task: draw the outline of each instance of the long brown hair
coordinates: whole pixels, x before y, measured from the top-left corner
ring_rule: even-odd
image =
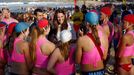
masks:
[[[65,43],[59,42],[58,46],[60,50],[61,54],[64,58],[66,61],[68,59],[70,46],[70,41]]]
[[[92,25],[91,27],[92,31],[92,34],[94,38],[96,43],[100,46],[101,44],[100,39],[98,33],[98,29],[97,31],[96,25]]]
[[[36,54],[36,43],[39,36],[44,33],[44,32],[43,28],[40,28],[36,26],[35,27],[34,26],[30,36],[31,38],[31,42],[30,40],[29,46],[31,50],[30,54],[31,52],[31,57],[34,63],[36,59],[35,52]]]
[[[68,27],[66,15],[63,9],[59,9],[55,11],[53,22],[56,27],[57,27],[57,24],[59,24],[57,14],[59,13],[63,13],[65,17],[65,19],[62,25],[61,26],[61,30],[67,29]]]
[[[14,28],[13,31],[11,35],[7,37],[6,42],[5,46],[4,44],[4,49],[7,50],[11,57],[12,53],[14,46],[14,42],[17,37],[22,33],[20,32],[16,32]],[[27,30],[22,31],[25,32]]]

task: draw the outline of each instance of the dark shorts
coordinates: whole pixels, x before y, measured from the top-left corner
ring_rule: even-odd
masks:
[[[82,75],[104,75],[104,69],[100,69],[102,70],[93,71],[87,72],[82,72]]]

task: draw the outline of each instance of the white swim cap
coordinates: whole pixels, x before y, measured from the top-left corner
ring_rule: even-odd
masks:
[[[63,30],[62,32],[61,30],[60,37],[61,42],[65,43],[66,42],[70,41],[72,38],[72,33],[68,30]]]

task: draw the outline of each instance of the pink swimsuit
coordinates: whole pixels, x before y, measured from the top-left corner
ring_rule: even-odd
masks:
[[[91,50],[87,52],[83,52],[82,56],[83,54],[82,59],[82,64],[91,64],[95,66],[93,67],[97,67],[97,62],[101,60],[102,60],[100,55],[95,45],[94,44],[94,42],[91,43],[95,46],[94,47],[92,50]],[[99,32],[99,36],[101,40],[101,38],[103,33],[101,31],[97,31]],[[102,51],[104,54],[104,47],[101,46]]]
[[[55,69],[56,71],[56,75],[70,75],[74,73],[75,73],[75,66],[73,58],[74,56],[73,57],[74,51],[76,49],[72,48],[71,49],[69,55],[68,60],[64,61],[66,62],[60,63],[56,63]]]
[[[23,40],[19,38],[16,38],[14,42],[14,46],[11,58],[12,61],[16,62],[20,62],[21,63],[25,62],[25,59],[24,54],[19,53],[19,49],[17,49],[17,43]]]
[[[35,66],[39,68],[46,68],[47,66],[48,60],[48,56],[44,54],[42,54],[40,47],[43,43],[46,43],[47,39],[43,38],[39,38],[36,44],[36,57]]]
[[[124,48],[124,49],[120,54],[126,57],[129,56],[134,56],[134,43],[130,46],[128,46]],[[126,33],[129,34],[133,35],[133,39],[134,37],[134,31],[130,31]]]
[[[4,53],[3,50],[4,52],[3,48],[0,48],[0,59],[5,59],[4,57]]]
[[[9,24],[13,22],[17,22],[18,21],[12,18],[9,19],[11,20],[8,20],[4,18],[3,20],[2,18],[2,21],[9,25]]]

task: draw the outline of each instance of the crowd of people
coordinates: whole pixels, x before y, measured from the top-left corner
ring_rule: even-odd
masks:
[[[2,8],[0,12],[0,75],[134,75],[134,16],[133,5],[123,5],[120,7],[113,4],[107,4],[100,7],[95,7],[91,9],[87,9],[86,5],[82,5],[81,10],[79,6],[75,6],[74,11],[65,9],[61,8],[55,9],[50,9],[46,11],[39,8],[35,9],[34,12],[30,12],[14,15],[11,14],[10,9],[6,8]]]

